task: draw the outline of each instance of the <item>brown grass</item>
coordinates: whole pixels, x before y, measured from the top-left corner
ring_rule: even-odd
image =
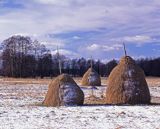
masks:
[[[85,98],[84,104],[87,105],[102,105],[106,104],[105,99],[106,98],[102,98],[94,97],[90,96],[90,97]]]
[[[2,85],[0,86],[3,86],[4,83],[6,88],[6,84],[8,86],[12,86],[16,84],[22,84],[21,87],[24,84],[24,87],[26,86],[26,87],[29,85],[25,85],[26,84],[32,84],[35,86],[33,87],[40,86],[39,84],[44,85],[45,89],[47,89],[47,85],[51,82],[51,79],[49,78],[40,79],[24,78],[16,79],[18,78],[0,78],[0,82]],[[22,98],[22,96],[28,96],[32,98],[37,98],[45,96],[46,92],[46,90],[41,90],[41,86],[40,89],[38,92],[34,90],[33,92],[32,90],[26,91],[20,91],[16,89],[13,89],[13,93],[17,93],[16,97],[19,99],[20,98]],[[96,98],[94,99],[86,97],[84,103],[84,104],[91,105],[100,105],[105,104],[105,99],[103,98]],[[147,77],[146,79],[149,86],[150,87],[154,88],[155,87],[160,87],[160,78],[156,77]],[[151,103],[160,103],[160,97],[152,96]],[[106,80],[106,77],[101,77],[102,85],[104,85],[108,84],[108,80]],[[73,79],[79,84],[80,84],[82,78],[81,77],[77,77]],[[35,105],[42,106],[42,104],[40,103],[38,103]],[[12,94],[7,94],[7,96],[12,96]],[[37,84],[39,85],[36,85]],[[18,85],[17,86],[18,88]]]
[[[50,83],[55,77],[51,78],[53,79],[49,78],[42,78],[44,79],[38,78],[15,78],[1,77],[0,79],[0,83],[3,84],[10,84],[12,85],[16,84],[14,85],[19,84],[40,84],[49,85]],[[155,87],[160,86],[160,77],[146,77],[146,80],[149,87]],[[107,77],[101,77],[101,81],[102,85],[108,85],[108,81]],[[81,84],[82,77],[73,77],[73,78],[78,85],[82,85]]]
[[[42,78],[44,79],[38,78],[15,78],[1,77],[0,79],[0,83],[3,84],[12,84],[10,85],[19,84],[42,84],[46,85],[47,83],[47,85],[51,83],[50,82],[56,77],[51,78],[53,79],[49,78]],[[155,87],[160,86],[160,77],[146,77],[146,80],[149,87]],[[108,81],[107,77],[101,77],[101,81],[102,85],[108,85]],[[73,77],[73,78],[78,85],[82,85],[81,84],[82,77]]]

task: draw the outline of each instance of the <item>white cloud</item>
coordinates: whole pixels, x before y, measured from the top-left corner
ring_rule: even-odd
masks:
[[[52,50],[58,47],[62,48],[66,47],[64,46],[66,45],[64,40],[63,39],[53,38],[49,37],[51,36],[48,36],[44,35],[46,36],[40,35],[39,36],[33,37],[31,38],[38,39],[39,39],[41,43],[44,43],[42,44],[46,45],[46,47]]]
[[[87,46],[87,48],[90,52],[91,51],[99,50],[101,47],[101,46],[97,44],[93,44],[89,46]]]
[[[142,35],[139,35],[135,36],[128,36],[124,37],[124,41],[131,42],[147,42],[152,40],[153,39],[149,36]]]
[[[50,49],[54,49],[58,47],[64,48],[63,47],[66,45],[62,42],[55,42],[57,41],[53,42],[55,41],[48,42],[44,42],[46,41],[42,42],[44,41],[40,42],[45,45],[46,45],[46,47]]]
[[[82,38],[79,36],[73,36],[73,39],[78,40]]]
[[[68,5],[70,2],[70,0],[33,0],[35,1],[43,4],[47,4],[58,5]]]
[[[119,50],[123,47],[121,46],[123,45],[119,44],[105,45],[93,44],[89,46],[87,46],[87,50],[92,51],[108,51],[106,52],[117,50]]]
[[[67,57],[74,58],[79,58],[81,56],[77,53],[69,50],[63,49],[59,49],[59,53]],[[53,55],[57,53],[57,50],[54,50],[50,52],[53,54]]]
[[[108,45],[104,46],[103,45],[104,51],[110,51],[119,50],[123,47],[122,46],[121,44],[114,44],[111,46],[106,46]]]

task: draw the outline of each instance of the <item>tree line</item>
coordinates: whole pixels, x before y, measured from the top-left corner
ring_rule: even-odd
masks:
[[[83,75],[88,69],[91,65],[91,61],[92,60],[83,58],[77,59],[70,59],[58,53],[54,55],[52,55],[50,50],[46,48],[47,47],[43,44],[42,44],[36,40],[32,41],[30,37],[21,36],[17,35],[19,36],[13,36],[7,39],[2,42],[2,53],[1,58],[2,64],[0,72],[1,76],[12,77],[42,77],[40,78],[47,77],[53,77],[59,75],[59,60],[60,60],[63,73],[67,73],[73,76],[83,76]],[[147,76],[160,76],[160,58],[155,58],[157,59],[142,59],[136,60],[136,62],[144,71]],[[112,60],[106,63],[104,63],[99,60],[96,61],[92,59],[93,67],[101,76],[108,76],[114,67],[117,65],[118,61],[114,60]]]

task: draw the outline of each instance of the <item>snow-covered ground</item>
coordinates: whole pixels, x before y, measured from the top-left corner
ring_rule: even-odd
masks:
[[[140,106],[110,106],[82,107],[66,107],[54,108],[48,107],[50,108],[44,107],[26,106],[24,107],[1,107],[0,110],[0,118],[1,126],[0,124],[1,129],[36,129],[113,129],[117,128],[118,129],[125,128],[129,129],[133,128],[138,129],[159,129],[160,125],[160,107],[150,106],[144,106],[146,107]]]
[[[9,84],[0,84],[0,129],[78,129],[121,129],[125,128],[130,129],[134,128],[135,129],[160,129],[160,105],[148,106],[93,106],[71,107],[50,107],[34,106],[40,104],[43,100],[48,88],[48,86],[44,84]],[[159,99],[160,95],[160,87],[150,87],[151,96]],[[99,97],[103,93],[105,93],[105,87],[98,87],[94,94]],[[84,92],[86,97],[90,94],[90,90],[87,88],[82,88]]]

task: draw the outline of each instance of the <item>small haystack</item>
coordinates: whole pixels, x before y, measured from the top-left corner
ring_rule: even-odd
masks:
[[[101,79],[99,75],[93,68],[89,68],[88,70],[83,76],[81,83],[83,86],[101,86]]]
[[[106,100],[107,104],[149,104],[150,102],[150,94],[149,89],[147,83],[145,79],[145,76],[143,71],[140,67],[136,65],[135,61],[130,57],[128,56],[126,56],[121,59],[119,64],[113,69],[108,79],[108,85],[106,93]]]
[[[69,106],[76,105],[83,105],[84,99],[84,94],[83,92],[73,79],[67,74],[62,74],[57,77],[50,83],[49,88],[44,101],[43,104],[45,106],[64,106],[71,105]]]

